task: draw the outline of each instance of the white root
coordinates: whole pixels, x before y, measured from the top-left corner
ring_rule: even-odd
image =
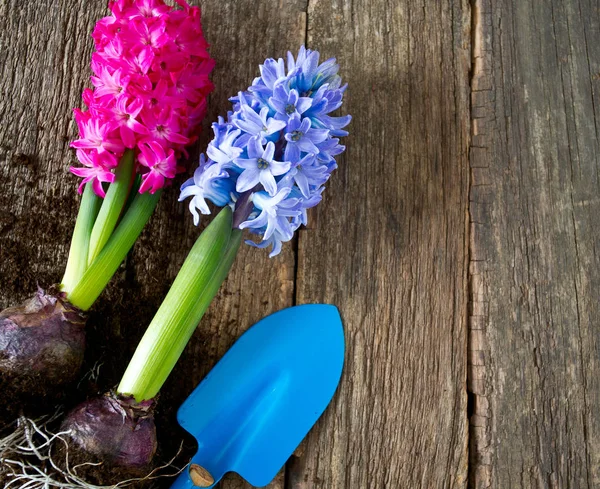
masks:
[[[174,477],[183,471],[173,465],[181,450],[166,464],[153,470],[143,477],[133,478],[109,485],[102,486],[89,483],[76,472],[84,466],[98,466],[102,463],[88,463],[71,466],[69,462],[69,449],[68,432],[52,432],[49,427],[59,419],[62,413],[58,412],[51,416],[44,416],[36,421],[22,416],[14,423],[3,431],[8,432],[0,441],[0,478],[4,483],[4,489],[99,489],[124,488],[133,484],[168,477]],[[58,451],[62,460],[57,460],[57,444],[62,444],[66,450]]]
[[[84,382],[95,382],[99,379],[100,375],[100,370],[104,363],[104,362],[97,361],[91,368],[91,369],[84,374],[77,385],[78,390]]]

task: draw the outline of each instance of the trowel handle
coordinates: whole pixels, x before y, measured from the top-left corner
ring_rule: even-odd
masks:
[[[193,460],[181,473],[171,487],[171,489],[190,489],[205,488],[209,489],[214,487],[219,481],[215,481],[209,473],[199,465],[195,464]]]

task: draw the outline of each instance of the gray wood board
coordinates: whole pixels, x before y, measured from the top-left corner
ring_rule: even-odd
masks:
[[[400,488],[464,488],[467,479],[466,352],[467,259],[466,248],[469,125],[468,96],[470,59],[468,29],[470,17],[468,4],[440,2],[311,1],[308,13],[308,44],[328,56],[337,56],[349,86],[346,110],[354,116],[347,148],[308,229],[300,231],[298,259],[297,302],[323,301],[338,305],[345,323],[347,351],[345,373],[338,394],[326,415],[309,437],[302,456],[291,463],[289,478],[293,489]]]
[[[598,113],[600,58],[599,5],[594,2],[476,1],[474,11],[474,68],[472,90],[472,126],[470,210],[471,231],[470,266],[471,287],[469,388],[472,393],[474,411],[471,417],[471,486],[478,488],[591,488],[600,486],[600,429],[597,416],[600,405],[598,349],[600,282],[600,185]]]

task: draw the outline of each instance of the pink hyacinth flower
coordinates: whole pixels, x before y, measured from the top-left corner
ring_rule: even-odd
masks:
[[[141,153],[139,156],[139,162],[150,170],[143,175],[143,179],[140,188],[140,192],[148,191],[152,194],[164,186],[165,179],[174,177],[177,171],[176,159],[172,148],[166,154],[163,147],[156,140],[140,146]]]
[[[99,98],[104,97],[114,98],[119,96],[126,89],[129,79],[127,76],[123,77],[121,69],[117,69],[111,75],[110,71],[103,66],[101,66],[99,76],[92,76],[91,79],[95,89],[92,96]]]
[[[116,105],[113,110],[115,120],[119,126],[120,135],[123,142],[127,148],[134,148],[136,145],[136,137],[135,133],[140,134],[148,134],[148,129],[136,119],[144,105],[142,99],[135,99],[128,104],[127,98],[123,97],[118,100]]]
[[[115,154],[121,154],[124,149],[124,145],[122,141],[114,136],[111,126],[111,122],[102,122],[96,118],[92,118],[86,122],[83,122],[80,126],[80,134],[81,138],[72,143],[72,147],[79,149],[94,149],[101,153],[105,151],[109,151]]]
[[[76,175],[83,178],[78,190],[81,194],[86,183],[92,181],[93,188],[96,194],[105,198],[105,192],[102,186],[102,182],[112,183],[115,179],[115,175],[111,170],[117,166],[117,160],[108,152],[99,153],[97,152],[86,153],[78,149],[77,154],[78,158],[86,167],[71,167],[71,171]]]
[[[72,167],[71,171],[83,179],[80,191],[85,183],[92,182],[95,193],[104,197],[103,183],[114,182],[114,171],[124,151],[129,148],[135,152],[136,171],[142,174],[141,192],[155,192],[165,186],[178,173],[185,170],[176,163],[179,156],[187,154],[185,147],[194,141],[206,111],[206,98],[213,88],[209,76],[215,64],[207,52],[208,45],[202,34],[199,8],[191,6],[183,0],[176,0],[176,7],[169,6],[162,0],[117,0],[108,2],[112,14],[98,22],[92,35],[96,50],[92,57],[91,67],[94,74],[91,78],[93,89],[84,89],[83,97],[87,110],[75,109],[75,117],[79,130],[79,138],[72,143],[82,167]]]

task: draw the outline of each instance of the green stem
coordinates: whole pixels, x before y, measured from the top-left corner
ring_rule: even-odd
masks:
[[[157,395],[179,358],[201,319],[228,273],[235,258],[241,242],[241,231],[232,229],[232,210],[226,206],[199,237],[182,266],[171,288],[139,344],[118,388],[119,393],[133,395],[138,402],[153,398]]]
[[[91,234],[88,257],[88,266],[92,263],[106,244],[115,228],[128,196],[132,181],[132,177],[134,168],[134,152],[128,149],[124,154],[115,172],[115,180],[109,187],[97,217]]]
[[[88,268],[81,279],[67,296],[68,300],[77,307],[85,311],[89,309],[104,289],[130,250],[152,214],[158,202],[161,192],[159,191],[154,194],[145,193],[136,195],[127,211],[104,247],[95,260]]]
[[[94,193],[91,181],[85,186],[72,238],[66,269],[61,285],[61,289],[67,293],[70,292],[83,275],[87,267],[90,236],[100,207],[101,199]]]

